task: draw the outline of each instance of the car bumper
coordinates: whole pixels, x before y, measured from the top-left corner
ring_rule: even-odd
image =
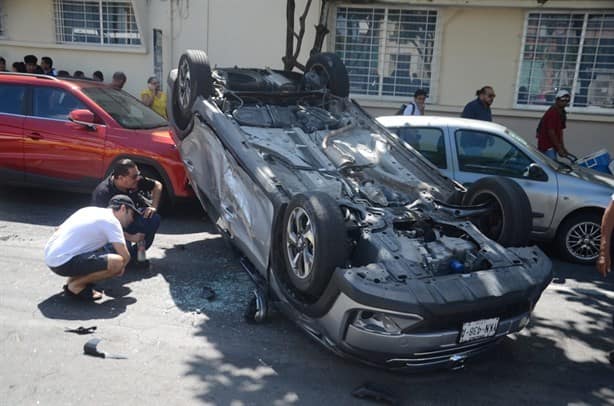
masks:
[[[527,325],[530,319],[530,312],[525,312],[512,317],[499,320],[495,334],[490,337],[464,343],[459,343],[462,323],[458,323],[460,328],[416,333],[386,334],[370,331],[357,325],[352,322],[352,316],[358,309],[362,310],[367,309],[373,312],[385,312],[385,310],[368,307],[354,301],[341,292],[329,314],[344,314],[342,323],[344,332],[334,346],[330,341],[323,344],[335,347],[335,351],[367,363],[394,370],[418,370],[442,368],[457,368],[462,367],[465,360],[475,356],[489,349],[502,338],[511,333],[519,331]],[[322,323],[328,331],[327,337],[334,336],[340,326],[334,324],[338,321],[329,316],[321,319]]]
[[[369,364],[389,369],[413,370],[462,367],[464,361],[490,348],[506,335],[522,330],[529,322],[531,313],[540,296],[552,279],[551,262],[540,250],[521,248],[519,253],[530,259],[524,265],[490,270],[463,276],[444,278],[440,280],[417,280],[402,284],[374,284],[356,276],[358,269],[337,270],[319,301],[308,308],[300,308],[285,301],[286,309],[291,308],[290,316],[313,337],[336,353]],[[371,328],[363,323],[357,322],[358,316],[361,312],[391,316],[405,320],[413,318],[419,321],[394,333]],[[486,337],[460,343],[461,333],[464,323],[498,318],[495,332]]]

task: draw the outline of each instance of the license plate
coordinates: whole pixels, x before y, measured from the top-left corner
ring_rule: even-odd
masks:
[[[498,326],[499,318],[491,318],[489,319],[485,319],[464,323],[462,327],[459,343],[462,343],[482,338],[491,337],[495,335]]]

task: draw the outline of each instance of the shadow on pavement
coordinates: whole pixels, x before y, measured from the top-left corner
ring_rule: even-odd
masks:
[[[614,349],[612,318],[613,309],[611,297],[606,292],[613,290],[613,283],[594,280],[599,277],[593,267],[555,263],[556,274],[564,281],[581,280],[593,283],[590,288],[578,288],[575,283],[562,292],[562,301],[583,303],[579,309],[554,321],[546,317],[534,315],[530,325],[523,331],[505,338],[492,350],[466,362],[466,367],[458,372],[445,370],[407,374],[392,373],[342,359],[310,340],[305,333],[280,314],[275,313],[271,321],[261,325],[247,325],[241,316],[252,285],[247,277],[241,277],[237,257],[232,260],[230,283],[242,283],[225,289],[242,292],[245,296],[235,295],[235,300],[245,297],[240,306],[219,312],[205,306],[207,320],[201,323],[196,334],[208,349],[206,355],[198,354],[188,361],[189,375],[199,377],[202,387],[199,398],[203,402],[223,403],[242,402],[249,404],[364,404],[350,394],[355,388],[366,382],[373,382],[386,388],[403,404],[420,405],[445,405],[455,398],[459,404],[492,404],[507,405],[530,404],[605,404],[613,400],[612,377],[614,373],[606,358],[589,355],[582,348],[600,350],[603,354]],[[187,250],[223,249],[221,244],[196,242],[187,246]],[[203,280],[215,284],[219,277],[213,269],[204,269]],[[175,298],[180,291],[169,278]],[[243,351],[247,342],[251,350],[250,354]],[[577,318],[584,318],[582,326]],[[176,255],[171,248],[169,255]]]
[[[128,306],[136,303],[136,299],[131,297],[126,297],[110,298],[97,303],[81,301],[65,297],[63,293],[59,293],[44,300],[37,306],[44,316],[51,319],[72,320],[82,320],[111,319],[116,317],[125,312]]]

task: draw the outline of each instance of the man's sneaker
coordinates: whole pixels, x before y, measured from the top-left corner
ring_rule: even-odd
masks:
[[[609,361],[611,365],[614,365],[614,351],[611,351],[609,354]]]

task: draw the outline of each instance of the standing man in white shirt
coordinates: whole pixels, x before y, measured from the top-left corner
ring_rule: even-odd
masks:
[[[403,115],[410,115],[408,116],[414,115],[416,116],[425,115],[425,103],[427,96],[427,92],[423,89],[417,89],[414,94],[413,101],[408,104],[404,110]]]
[[[130,259],[130,255],[126,246],[123,229],[132,223],[135,213],[140,214],[133,201],[127,195],[115,195],[110,199],[108,208],[86,207],[77,211],[61,224],[47,243],[45,249],[45,262],[52,271],[61,276],[68,277],[67,283],[63,288],[67,296],[87,301],[94,301],[103,298],[102,292],[94,290],[93,283],[123,274],[126,265]],[[103,249],[108,244],[112,244],[115,253]]]

